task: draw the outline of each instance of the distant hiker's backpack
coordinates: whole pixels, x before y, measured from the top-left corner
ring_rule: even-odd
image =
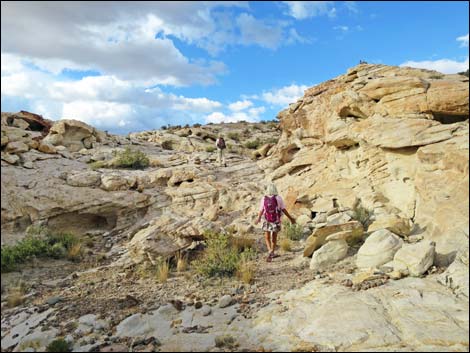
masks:
[[[225,142],[223,138],[219,138],[217,142],[217,147],[220,149],[225,149],[226,147],[226,146]]]
[[[264,214],[267,221],[271,223],[280,223],[280,216],[281,216],[276,197],[275,195],[271,196],[265,196],[264,199]]]

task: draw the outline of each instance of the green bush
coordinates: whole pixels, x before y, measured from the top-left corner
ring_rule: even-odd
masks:
[[[196,128],[202,127],[201,126],[201,124],[200,123],[196,123],[192,126]]]
[[[47,233],[45,236],[36,234],[30,232],[26,237],[13,246],[9,245],[2,246],[1,251],[1,272],[8,272],[14,270],[19,264],[24,263],[34,257],[49,258],[63,258],[67,257],[68,251],[75,245],[79,243],[79,239],[74,235],[70,233]]]
[[[257,138],[258,139],[246,142],[244,146],[249,149],[256,149],[260,147],[261,143],[261,141]]]
[[[363,224],[365,230],[368,230],[367,229],[371,222],[371,218],[373,214],[373,210],[370,210],[362,206],[361,200],[357,200],[354,204],[352,209],[353,213],[351,217],[355,220],[356,220]]]
[[[463,75],[467,77],[469,77],[469,69],[467,69],[467,70],[463,72],[459,72],[458,74]]]
[[[90,163],[89,165],[92,170],[94,170],[102,168],[108,168],[110,167],[108,162],[106,161],[101,160],[99,161],[95,161]]]
[[[119,152],[115,154],[115,157],[112,164],[116,167],[120,168],[139,169],[143,169],[149,166],[149,159],[143,151],[133,150],[127,146],[124,151]]]
[[[278,142],[278,138],[273,138],[275,137],[271,138],[270,138],[265,141],[265,144],[277,144]]]
[[[254,249],[247,249],[240,253],[237,249],[230,244],[230,236],[227,234],[222,234],[207,232],[204,234],[206,242],[206,248],[202,258],[194,261],[192,264],[196,272],[206,277],[227,276],[233,276],[239,268],[240,261],[253,257],[254,253]]]
[[[162,148],[166,150],[173,150],[173,144],[171,140],[166,140],[161,143]]]
[[[206,147],[205,151],[210,153],[215,151],[217,149],[213,146],[209,146],[207,147]]]
[[[70,344],[62,338],[60,338],[53,341],[47,346],[46,351],[47,352],[70,352],[71,350]]]
[[[283,224],[281,232],[281,237],[296,241],[300,240],[303,236],[303,230],[302,226],[297,224],[293,224],[286,220],[286,221],[283,222]]]
[[[433,74],[429,76],[429,78],[434,79],[440,79],[444,78],[444,75],[442,74]]]
[[[240,140],[240,134],[235,132],[231,132],[227,134],[228,138],[229,138],[235,141],[239,142]]]

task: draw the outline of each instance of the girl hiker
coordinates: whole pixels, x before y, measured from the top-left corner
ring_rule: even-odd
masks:
[[[219,134],[215,144],[218,151],[218,160],[220,167],[222,164],[226,167],[227,165],[225,159],[224,153],[224,149],[226,149],[226,145],[222,135]]]
[[[277,234],[281,229],[281,217],[283,213],[290,219],[291,223],[295,224],[295,220],[287,211],[284,202],[281,196],[279,196],[275,185],[271,183],[268,187],[266,194],[261,201],[258,217],[255,223],[257,224],[261,221],[261,217],[263,214],[265,219],[263,223],[262,229],[265,233],[265,239],[269,254],[266,260],[267,262],[271,262],[273,258],[279,256],[274,253],[277,241]]]

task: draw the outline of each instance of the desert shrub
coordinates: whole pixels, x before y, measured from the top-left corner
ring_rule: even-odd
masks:
[[[201,126],[201,124],[200,123],[196,123],[192,126],[196,128],[202,127]]]
[[[223,334],[225,335],[220,335],[215,337],[215,346],[219,348],[226,347],[224,348],[232,349],[236,348],[238,345],[234,337],[229,334]]]
[[[10,290],[10,291],[7,298],[7,305],[10,309],[11,308],[18,306],[24,303],[25,301],[25,295],[26,293],[18,288],[14,288],[16,289]]]
[[[47,346],[46,351],[47,352],[70,352],[71,350],[70,344],[64,339],[62,338],[60,338],[53,341]]]
[[[109,161],[105,161],[101,160],[100,161],[96,161],[89,163],[90,168],[93,170],[99,169],[102,168],[109,168]]]
[[[242,253],[241,253],[239,262],[237,268],[237,276],[242,282],[246,284],[250,284],[253,282],[255,275],[255,265],[252,260],[255,256],[254,250],[250,248]]]
[[[113,166],[120,168],[139,169],[143,169],[149,166],[149,159],[146,154],[141,151],[135,150],[130,149],[132,148],[126,147],[124,151],[117,152],[113,161]]]
[[[469,77],[469,69],[467,69],[467,70],[463,72],[459,72],[458,74],[463,75],[467,77]]]
[[[83,251],[82,245],[81,243],[77,243],[77,244],[71,246],[68,250],[66,256],[69,260],[73,261],[77,261],[81,259]]]
[[[166,260],[160,259],[156,266],[156,274],[157,280],[161,283],[165,283],[167,280],[169,276],[170,270],[170,265],[168,260]]]
[[[75,235],[68,233],[47,233],[45,236],[32,234],[29,234],[15,245],[6,245],[1,247],[1,272],[8,272],[14,270],[20,264],[25,262],[34,257],[48,258],[47,257],[58,259],[67,257],[68,251],[74,246],[79,243],[79,239]]]
[[[228,138],[229,138],[235,141],[239,142],[240,140],[240,134],[236,132],[231,132],[227,134]]]
[[[201,259],[196,260],[192,263],[197,273],[207,277],[226,276],[233,276],[236,272],[242,258],[248,259],[253,252],[252,250],[246,250],[241,253],[239,253],[237,249],[230,244],[230,236],[226,234],[209,232],[205,232],[206,249]]]
[[[230,245],[235,248],[238,252],[242,252],[249,249],[254,249],[255,245],[255,240],[251,238],[238,236],[237,237],[233,236],[231,236],[229,241]]]
[[[162,148],[166,150],[173,150],[173,144],[171,140],[166,140],[161,143]]]
[[[177,272],[184,272],[188,268],[188,264],[187,257],[181,253],[178,253],[176,257],[176,266]]]
[[[209,146],[207,147],[206,147],[205,151],[211,153],[215,151],[217,149],[213,146]]]
[[[303,231],[302,226],[301,226],[297,224],[292,224],[288,221],[284,221],[283,224],[281,232],[281,237],[292,240],[296,241],[300,240],[303,236]]]
[[[291,251],[292,247],[292,245],[291,240],[286,238],[282,238],[279,245],[280,245],[281,249],[285,251]]]
[[[268,139],[263,143],[268,144],[277,144],[278,142],[278,138],[272,137],[274,138],[270,138]]]
[[[245,147],[249,149],[256,149],[260,147],[261,143],[261,142],[257,137],[257,139],[249,141],[244,144]]]
[[[434,79],[440,79],[444,78],[444,75],[442,74],[433,74],[429,76],[429,78]]]
[[[363,226],[366,231],[368,227],[371,223],[371,219],[373,215],[373,210],[370,210],[364,207],[359,198],[354,204],[352,210],[353,212],[351,216],[353,219],[359,221]]]

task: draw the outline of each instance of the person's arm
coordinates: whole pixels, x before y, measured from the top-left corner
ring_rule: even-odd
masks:
[[[259,211],[257,219],[255,222],[255,224],[258,224],[260,222],[261,218],[264,213],[264,201],[263,203],[264,197],[261,201],[259,209]]]
[[[292,224],[295,224],[295,220],[288,212],[284,207],[282,210],[282,211],[290,220]]]
[[[258,214],[257,221],[256,219],[255,224],[258,224],[259,223],[264,212],[264,210],[260,210]]]

